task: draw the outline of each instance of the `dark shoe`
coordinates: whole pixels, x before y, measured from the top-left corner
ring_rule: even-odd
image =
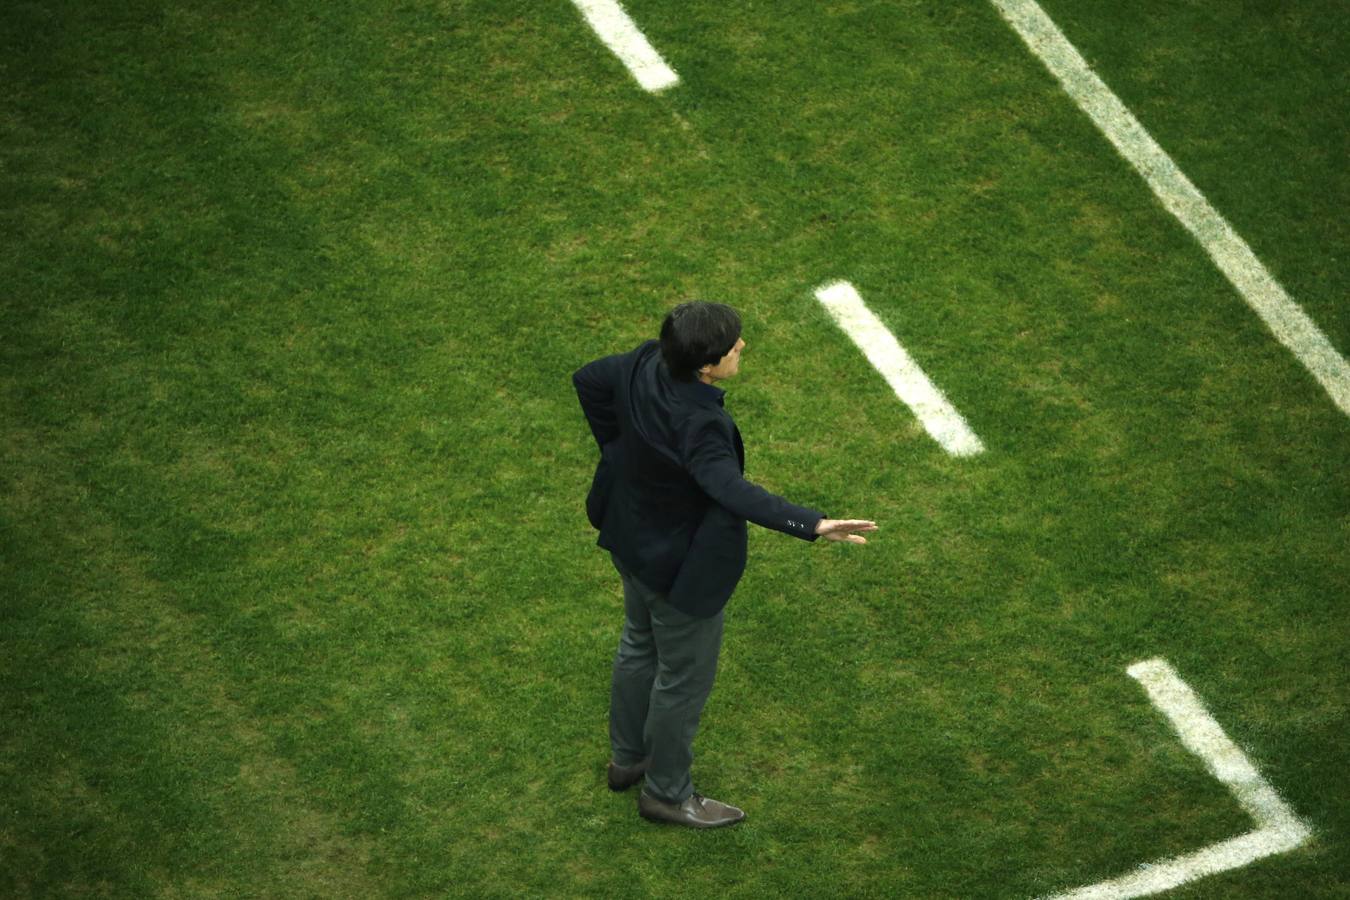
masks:
[[[649,760],[645,760],[632,766],[618,766],[612,760],[608,765],[607,776],[609,789],[617,792],[623,791],[634,785],[642,779],[649,766]]]
[[[673,823],[698,828],[709,828],[730,825],[743,820],[746,814],[739,808],[694,793],[681,804],[669,804],[652,797],[645,790],[640,793],[638,800],[639,815],[649,820]]]

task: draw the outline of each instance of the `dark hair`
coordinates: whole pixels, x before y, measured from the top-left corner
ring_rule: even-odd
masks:
[[[693,380],[698,370],[704,365],[718,362],[734,347],[741,334],[741,321],[737,312],[725,304],[690,300],[675,307],[664,318],[660,333],[661,353],[673,377],[683,381]]]

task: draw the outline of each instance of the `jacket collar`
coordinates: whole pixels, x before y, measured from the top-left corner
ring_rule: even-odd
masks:
[[[674,381],[680,394],[690,401],[700,405],[712,405],[723,406],[725,391],[713,385],[706,384],[697,380],[686,382]]]
[[[697,380],[683,381],[675,379],[659,354],[659,343],[650,340],[646,346],[650,347],[653,353],[658,381],[670,386],[668,390],[673,389],[674,394],[687,402],[701,406],[715,405],[719,407],[723,406],[724,390]]]

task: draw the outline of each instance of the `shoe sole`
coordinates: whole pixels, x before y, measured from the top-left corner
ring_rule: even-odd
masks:
[[[672,819],[649,813],[639,808],[639,814],[641,818],[657,823],[703,829],[726,827],[740,822],[745,819],[744,813],[739,817],[723,821],[711,823],[704,823],[693,821]]]

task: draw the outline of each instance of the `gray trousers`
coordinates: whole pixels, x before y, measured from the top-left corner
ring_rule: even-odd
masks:
[[[627,573],[615,562],[624,583],[625,622],[613,665],[610,713],[610,737],[614,763],[630,766],[650,757],[645,791],[659,800],[680,804],[694,791],[689,770],[693,759],[692,745],[703,708],[714,682],[723,629],[723,613],[704,619],[689,616],[669,605],[664,594],[653,592]]]

